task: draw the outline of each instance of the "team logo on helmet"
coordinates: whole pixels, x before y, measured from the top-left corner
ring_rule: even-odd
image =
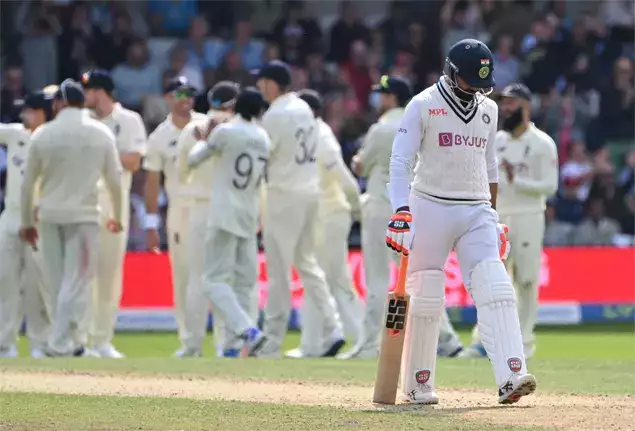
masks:
[[[484,79],[488,77],[490,71],[489,68],[490,67],[484,66],[480,68],[478,74],[481,79]]]
[[[420,370],[422,371],[418,371],[415,375],[415,380],[420,384],[426,384],[429,380],[431,374],[430,370]]]

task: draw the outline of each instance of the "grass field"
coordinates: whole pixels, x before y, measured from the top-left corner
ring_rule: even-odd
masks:
[[[331,359],[273,360],[248,359],[234,360],[212,358],[213,347],[208,343],[207,358],[183,360],[168,358],[179,345],[175,334],[120,334],[114,344],[129,357],[125,360],[75,359],[32,360],[25,358],[0,361],[0,430],[362,430],[601,430],[635,430],[635,339],[632,325],[598,327],[543,328],[538,332],[538,354],[528,365],[539,381],[538,394],[523,399],[515,408],[496,405],[496,391],[489,362],[485,360],[441,359],[438,366],[437,381],[440,404],[435,407],[408,406],[380,407],[370,403],[376,361],[355,360],[343,361]],[[287,339],[287,348],[295,347],[300,338],[292,332]],[[26,355],[26,345],[20,344],[21,352]]]

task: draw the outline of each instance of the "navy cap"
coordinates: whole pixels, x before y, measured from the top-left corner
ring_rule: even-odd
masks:
[[[184,76],[178,76],[169,80],[167,84],[164,89],[164,94],[170,93],[179,90],[188,90],[194,92],[197,90],[190,84],[188,79]]]
[[[519,98],[527,101],[531,101],[532,95],[530,90],[524,84],[520,83],[515,83],[507,85],[502,91],[501,94],[502,97],[510,97]]]
[[[291,70],[289,66],[285,63],[279,60],[274,60],[267,63],[256,73],[257,79],[268,79],[275,82],[282,88],[288,88],[291,84]]]
[[[236,101],[240,88],[240,84],[230,81],[220,81],[213,86],[209,91],[207,95],[209,105],[211,109],[226,108],[233,106]]]
[[[412,97],[412,90],[409,81],[402,77],[398,76],[389,76],[386,75],[382,76],[379,84],[372,87],[373,91],[389,94],[394,94],[401,103],[404,104]]]
[[[262,94],[254,87],[247,87],[240,92],[236,99],[235,112],[247,119],[259,116],[264,111],[266,104]]]
[[[60,85],[58,90],[55,95],[55,99],[64,101],[68,102],[83,103],[85,99],[84,91],[81,84],[71,79],[65,79]]]
[[[17,100],[15,104],[17,107],[35,109],[41,109],[46,110],[51,107],[54,94],[46,93],[41,90],[36,90],[26,95],[24,99]]]
[[[91,89],[102,89],[108,93],[112,93],[115,88],[114,83],[108,72],[100,69],[96,69],[91,71],[84,73],[81,81],[84,88]]]
[[[323,103],[322,99],[320,95],[317,91],[310,89],[304,89],[297,92],[297,96],[306,102],[310,106],[312,110],[318,113],[322,111],[323,107]]]

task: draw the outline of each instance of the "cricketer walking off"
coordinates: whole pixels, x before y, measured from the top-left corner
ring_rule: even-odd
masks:
[[[439,81],[414,97],[408,105],[394,142],[391,158],[389,192],[394,213],[388,228],[386,241],[389,247],[406,255],[410,254],[406,289],[411,296],[401,372],[403,399],[412,403],[435,404],[439,401],[435,389],[436,354],[441,315],[444,311],[445,263],[450,249],[455,248],[465,284],[476,305],[480,335],[493,368],[500,404],[513,403],[536,390],[536,378],[527,372],[514,289],[501,259],[509,248],[503,226],[499,224],[495,209],[498,180],[498,166],[494,143],[497,130],[498,106],[487,97],[494,85],[494,59],[486,45],[474,39],[464,39],[451,48],[446,59],[446,71]],[[414,170],[416,178],[411,183],[410,176]]]

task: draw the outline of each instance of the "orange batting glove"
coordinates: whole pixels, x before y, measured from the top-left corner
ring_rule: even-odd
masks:
[[[408,256],[411,243],[411,230],[410,225],[412,222],[412,215],[409,211],[409,207],[401,207],[391,218],[387,229],[386,240],[387,246],[393,250],[406,256]]]

